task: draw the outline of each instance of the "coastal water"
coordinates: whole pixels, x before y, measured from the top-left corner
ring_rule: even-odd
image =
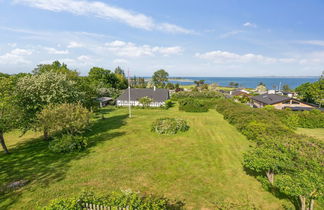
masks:
[[[267,87],[269,89],[278,89],[279,85],[281,87],[286,84],[291,88],[295,88],[304,83],[309,82],[313,82],[317,81],[320,77],[296,77],[292,78],[288,77],[237,77],[181,77],[181,79],[170,79],[169,81],[173,83],[178,83],[182,85],[189,85],[194,84],[195,79],[196,80],[205,80],[205,83],[209,84],[213,83],[217,83],[221,86],[229,86],[229,82],[234,82],[239,84],[239,87],[246,88],[255,88],[260,82],[264,83]]]

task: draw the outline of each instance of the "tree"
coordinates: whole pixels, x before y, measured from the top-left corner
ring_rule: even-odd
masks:
[[[123,69],[122,70],[119,66],[115,69],[114,73],[115,71],[115,74],[119,74],[124,76],[125,78],[125,73]]]
[[[231,87],[237,87],[235,88],[239,87],[239,83],[235,82],[230,82],[229,85]]]
[[[60,132],[71,135],[79,134],[88,126],[90,121],[91,113],[79,103],[77,104],[67,104],[66,103],[57,105],[51,104],[45,107],[41,112],[37,114],[37,120],[35,124],[35,130],[42,131],[46,140],[53,134]]]
[[[4,135],[7,131],[8,132],[17,127],[19,120],[19,119],[21,115],[19,110],[15,103],[15,99],[13,94],[12,94],[14,90],[14,83],[12,79],[13,78],[8,77],[8,78],[3,77],[1,78],[0,79],[0,143],[5,153],[8,154],[9,152],[5,142]]]
[[[94,67],[92,68],[91,68],[88,74],[88,76],[93,85],[98,88],[103,87],[110,87],[117,88],[118,83],[119,81],[116,75],[109,70],[102,68],[98,67]]]
[[[307,170],[305,170],[297,173],[278,175],[277,179],[275,184],[279,191],[289,196],[298,198],[300,205],[300,210],[313,210],[314,206],[314,201],[319,198],[323,196],[324,183],[323,174],[317,174]],[[321,172],[324,173],[324,171]]]
[[[157,71],[153,74],[152,79],[153,85],[158,86],[156,87],[161,87],[161,88],[165,86],[165,84],[168,80],[168,77],[169,75],[165,70],[161,69]]]
[[[146,96],[141,98],[140,97],[139,101],[142,105],[144,109],[145,108],[149,107],[149,106],[153,101],[154,100]]]
[[[60,73],[50,72],[46,72],[41,74],[27,76],[20,78],[17,83],[17,87],[15,93],[17,97],[17,102],[18,106],[22,109],[23,115],[23,119],[22,124],[27,131],[33,123],[36,118],[36,114],[42,110],[45,107],[50,104],[75,103],[83,100],[82,98],[85,94],[81,94],[75,82],[68,79],[66,75]]]
[[[67,66],[67,65],[58,61],[55,61],[51,64],[41,64],[37,65],[37,67],[31,72],[34,74],[40,74],[48,72],[54,72],[64,74],[70,79],[74,79],[78,78],[79,74],[78,72],[74,70],[70,70]]]
[[[175,85],[172,83],[168,82],[166,85],[166,88],[170,90],[174,90],[175,89]]]
[[[288,84],[284,84],[282,88],[282,90],[285,92],[289,92],[293,90],[289,87],[289,85]]]
[[[193,82],[196,84],[197,88],[198,87],[204,84],[205,82],[205,80],[198,80],[196,81]]]
[[[321,107],[324,103],[324,80],[322,79],[319,80],[313,83],[305,83],[299,86],[295,89],[299,96],[302,100],[311,103],[315,103],[319,105]]]
[[[274,176],[278,173],[291,167],[292,162],[290,156],[291,156],[288,152],[284,147],[284,146],[277,143],[266,143],[268,144],[263,144],[251,150],[244,154],[244,159],[243,163],[244,167],[256,172],[264,174],[272,185],[274,184]]]

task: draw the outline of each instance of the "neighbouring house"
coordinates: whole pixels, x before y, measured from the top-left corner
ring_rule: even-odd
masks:
[[[99,97],[101,98],[97,98],[97,102],[98,100],[101,108],[108,105],[111,100],[112,102],[113,98],[107,97]]]
[[[312,109],[317,108],[315,105],[306,103],[301,101],[294,98],[289,97],[281,95],[273,94],[262,94],[264,95],[260,95],[251,97],[250,105],[255,108],[261,108],[267,105],[271,105],[275,107],[277,109],[284,109],[289,108],[296,111],[303,110],[308,110]]]
[[[169,99],[169,90],[165,89],[156,88],[154,87],[153,89],[149,88],[131,88],[130,91],[130,105],[133,106],[142,106],[142,104],[138,100],[144,97],[148,97],[152,99],[153,100],[151,104],[150,103],[150,107],[159,107],[164,105],[165,101]],[[123,94],[118,97],[116,102],[117,106],[128,106],[129,104],[129,89],[126,89],[123,93]]]
[[[236,90],[230,91],[230,95],[235,96],[247,96],[247,98],[250,94],[250,92],[246,90],[242,89],[238,89]]]

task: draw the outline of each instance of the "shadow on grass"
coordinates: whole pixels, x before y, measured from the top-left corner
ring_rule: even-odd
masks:
[[[7,155],[0,153],[0,161],[1,165],[0,176],[0,187],[14,181],[22,180],[26,180],[30,181],[29,190],[32,190],[33,184],[37,184],[37,187],[45,187],[54,182],[64,179],[66,171],[68,170],[70,161],[79,159],[90,153],[89,149],[83,150],[85,151],[63,154],[59,154],[49,151],[48,146],[48,142],[39,138],[37,139],[32,139],[17,144],[15,148],[11,150],[11,154]],[[89,147],[92,147],[103,141],[108,141],[125,134],[122,132],[114,132],[113,130],[119,128],[125,124],[124,120],[128,115],[118,115],[102,120],[95,121],[90,131],[84,134],[89,138]],[[21,192],[22,191],[19,190],[0,194],[0,209],[4,209],[8,208],[20,198]]]
[[[243,167],[243,169],[247,175],[252,176],[260,182],[264,190],[265,190],[271,193],[276,197],[281,200],[284,199],[284,200],[288,200],[293,204],[296,209],[299,209],[299,203],[297,199],[286,195],[286,194],[281,193],[276,187],[271,185],[267,178],[266,178],[264,174],[253,171],[245,167]]]

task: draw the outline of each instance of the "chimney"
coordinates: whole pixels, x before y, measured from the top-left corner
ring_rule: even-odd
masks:
[[[156,86],[153,87],[154,91],[156,91]]]

